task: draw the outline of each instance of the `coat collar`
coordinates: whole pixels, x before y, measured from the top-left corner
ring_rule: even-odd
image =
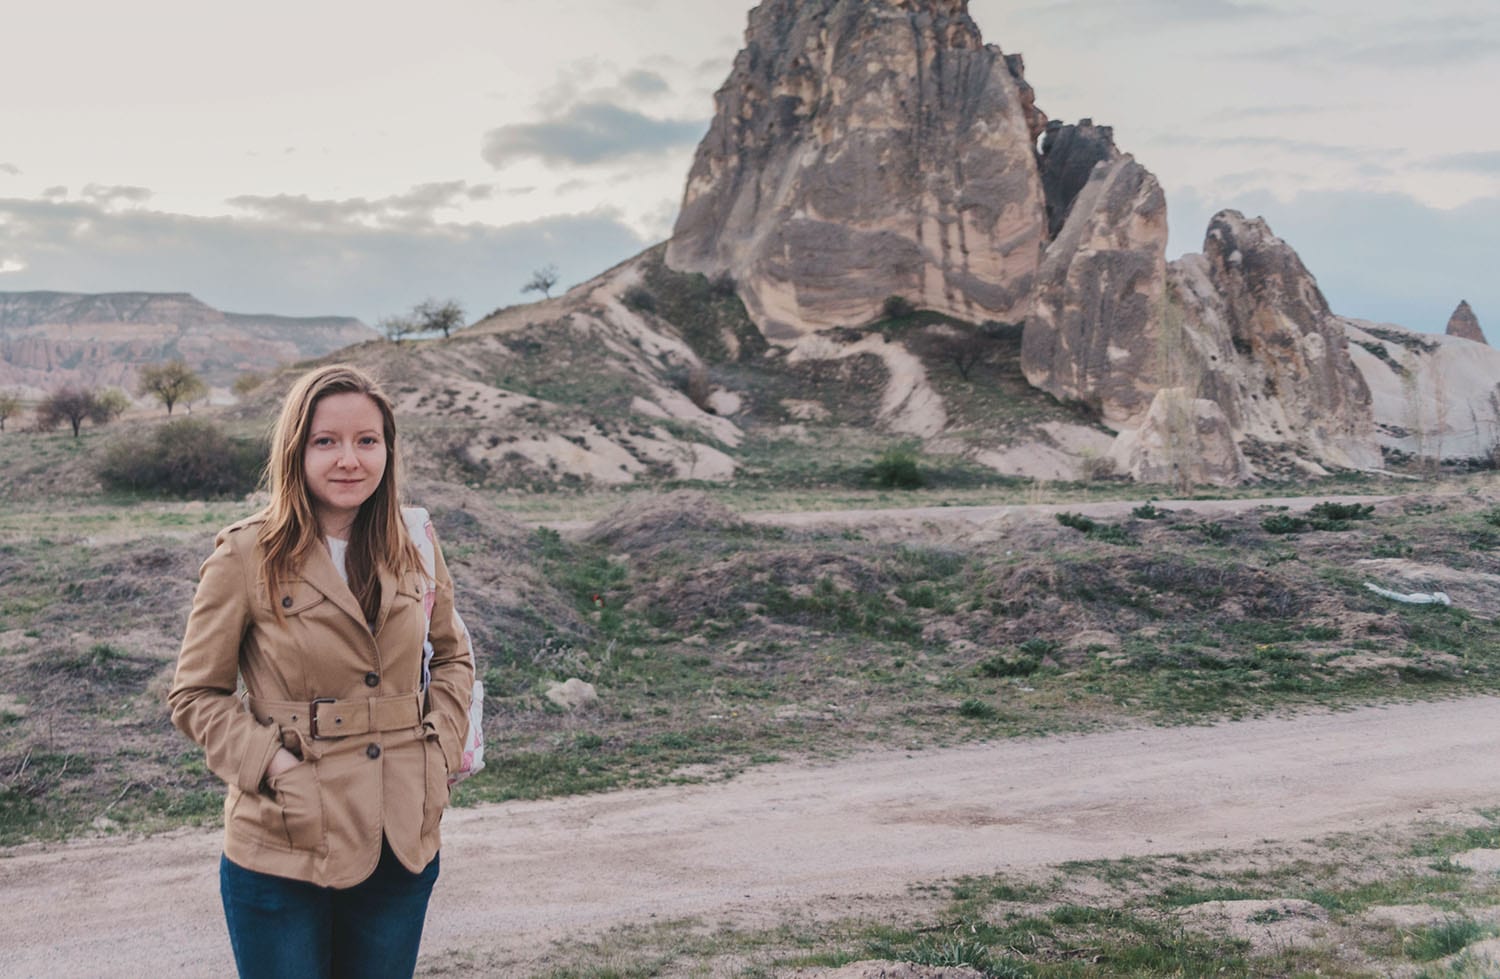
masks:
[[[370,628],[359,603],[334,564],[326,542],[320,539],[302,570],[302,577],[310,585],[316,589],[359,624]],[[376,571],[380,587],[380,605],[372,632],[378,634],[385,623],[393,604],[397,588],[397,578],[383,566]]]

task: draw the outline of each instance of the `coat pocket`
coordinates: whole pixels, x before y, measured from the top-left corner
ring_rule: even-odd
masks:
[[[325,845],[325,829],[320,785],[314,763],[305,761],[270,779],[267,783],[279,808],[286,838],[293,849],[322,852]]]
[[[425,756],[425,789],[421,833],[424,838],[436,830],[449,800],[448,772],[445,759],[440,745],[435,737],[424,738]]]

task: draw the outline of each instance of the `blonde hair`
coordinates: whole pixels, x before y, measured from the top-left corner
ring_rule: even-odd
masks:
[[[374,493],[360,507],[350,533],[346,564],[349,585],[370,624],[375,622],[381,603],[378,572],[381,567],[396,575],[422,568],[420,555],[405,529],[400,510],[399,457],[394,413],[390,402],[371,377],[350,364],[335,364],[313,369],[299,378],[288,392],[273,431],[265,480],[271,499],[259,537],[264,549],[262,571],[275,615],[282,617],[282,605],[274,598],[283,584],[298,575],[315,547],[321,546],[321,536],[306,478],[305,452],[314,413],[320,400],[330,394],[357,393],[369,397],[380,411],[387,456],[385,469]]]

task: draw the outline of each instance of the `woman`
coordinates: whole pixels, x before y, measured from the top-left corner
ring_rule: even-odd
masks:
[[[205,749],[208,767],[228,784],[220,892],[240,976],[412,976],[429,896],[439,869],[439,819],[448,800],[448,774],[459,771],[474,671],[453,610],[453,586],[439,551],[433,563],[435,583],[428,578],[399,504],[396,429],[391,404],[370,378],[352,366],[336,365],[314,369],[291,387],[274,430],[268,474],[271,502],[265,510],[220,532],[202,571],[169,697],[174,725]],[[430,679],[423,690],[423,636],[431,640]]]

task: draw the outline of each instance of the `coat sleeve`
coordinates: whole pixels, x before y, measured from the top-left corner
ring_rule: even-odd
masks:
[[[257,792],[268,764],[281,743],[276,725],[261,725],[243,707],[236,693],[241,643],[252,617],[251,590],[244,556],[235,550],[233,534],[221,533],[213,553],[200,568],[200,579],[186,628],[168,701],[174,726],[205,749],[207,767],[227,783],[251,793]]]
[[[430,666],[430,682],[427,694],[424,724],[430,735],[437,738],[450,774],[460,769],[469,720],[468,715],[474,680],[474,669],[469,637],[454,607],[454,588],[440,546],[434,541],[435,600],[429,630],[429,639],[434,651]]]

